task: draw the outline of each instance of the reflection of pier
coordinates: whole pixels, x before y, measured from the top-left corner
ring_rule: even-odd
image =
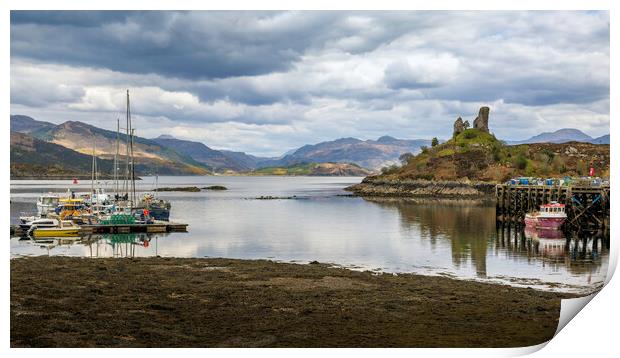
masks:
[[[559,231],[561,238],[553,235],[550,238],[544,230],[524,231],[507,225],[505,226],[498,226],[497,237],[495,245],[497,249],[503,249],[512,256],[535,260],[542,260],[543,264],[554,266],[564,266],[571,272],[575,274],[582,274],[590,272],[602,264],[601,259],[602,253],[609,250],[610,240],[600,236],[566,237]]]
[[[148,249],[153,241],[154,255],[158,257],[158,235],[128,233],[130,234],[116,234],[90,235],[84,238],[81,243],[89,247],[89,251],[90,257],[99,257],[108,255],[105,248],[112,248],[112,257],[127,257],[132,258],[136,256],[136,249],[141,248]]]
[[[501,223],[514,224],[518,226],[522,225],[526,213],[535,210],[541,205],[555,201],[566,205],[567,220],[566,227],[573,229],[579,229],[600,230],[606,233],[609,229],[610,191],[610,186],[557,186],[535,185],[516,185],[498,184],[496,188],[496,220]]]

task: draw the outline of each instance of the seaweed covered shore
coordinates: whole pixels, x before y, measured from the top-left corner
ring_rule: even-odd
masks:
[[[493,198],[495,190],[496,183],[463,181],[439,181],[419,179],[390,179],[379,177],[365,177],[361,183],[346,188],[345,190],[349,191],[356,195],[365,196],[400,197],[441,198]]]
[[[165,258],[97,259],[59,257],[30,257],[11,260],[11,347],[507,347],[536,345],[552,338],[557,326],[561,299],[572,295],[440,277],[381,274],[355,271],[316,263],[305,265],[256,260]]]

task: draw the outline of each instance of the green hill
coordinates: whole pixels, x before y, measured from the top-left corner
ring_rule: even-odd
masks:
[[[587,175],[590,167],[593,166],[597,175],[609,176],[610,155],[609,146],[578,142],[572,142],[559,144],[549,143],[526,144],[510,146],[496,139],[494,135],[477,129],[467,129],[445,143],[432,147],[426,147],[417,155],[409,157],[401,167],[395,166],[383,169],[381,177],[387,179],[401,179],[452,180],[466,180],[492,182],[501,182],[516,176],[551,177]]]

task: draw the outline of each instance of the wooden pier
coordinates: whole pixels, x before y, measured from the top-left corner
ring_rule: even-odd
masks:
[[[525,214],[538,209],[540,205],[555,201],[566,205],[567,220],[565,224],[567,229],[576,230],[601,230],[606,233],[609,229],[610,193],[610,186],[567,186],[535,185],[519,185],[497,184],[496,189],[496,216],[498,223],[519,226],[523,226]]]
[[[86,235],[100,233],[106,234],[127,233],[156,233],[179,232],[187,232],[187,228],[188,224],[162,221],[155,221],[154,223],[148,224],[110,224],[106,225],[102,224],[81,225],[80,235]],[[20,236],[26,235],[26,233],[21,230],[19,226],[11,226],[11,235]]]

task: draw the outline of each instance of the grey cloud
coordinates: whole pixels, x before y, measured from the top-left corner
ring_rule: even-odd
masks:
[[[503,133],[513,133],[502,121],[523,120],[523,135],[538,120],[529,114],[548,110],[558,116],[565,104],[591,108],[609,100],[609,13],[569,11],[553,12],[400,11],[382,12],[316,12],[92,11],[12,11],[11,19],[11,103],[29,108],[63,108],[83,116],[96,112],[103,113],[111,106],[103,92],[89,98],[93,90],[115,92],[128,87],[147,94],[136,101],[136,113],[185,125],[233,123],[258,126],[264,135],[278,141],[294,137],[293,132],[270,134],[264,125],[288,126],[304,133],[300,138],[326,138],[341,134],[362,136],[388,134],[395,128],[417,129],[426,133],[453,120],[453,116],[474,112],[480,104],[498,104],[496,128]],[[586,110],[578,116],[600,130],[610,110],[607,105],[589,119]],[[14,72],[23,67],[42,69],[29,76]]]

